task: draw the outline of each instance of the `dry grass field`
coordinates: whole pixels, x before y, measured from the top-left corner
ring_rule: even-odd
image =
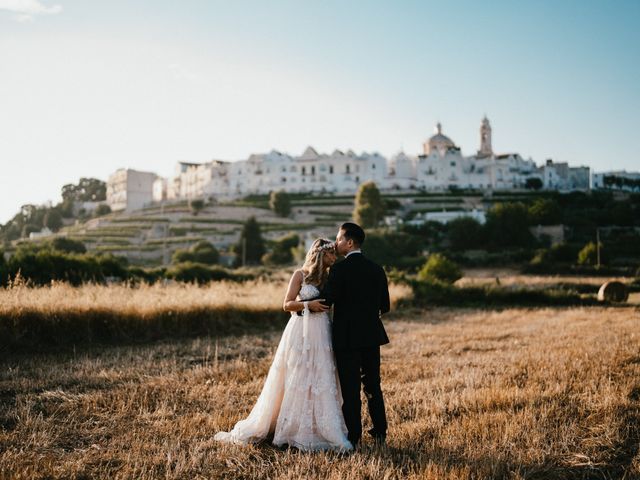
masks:
[[[345,459],[330,453],[309,454],[278,450],[267,444],[243,447],[216,444],[212,439],[216,431],[227,429],[248,413],[260,390],[280,335],[272,330],[240,336],[171,340],[155,344],[82,348],[66,353],[16,354],[0,359],[0,478],[138,478],[204,478],[443,479],[640,478],[640,311],[632,308],[575,308],[571,309],[513,309],[498,311],[447,309],[400,311],[386,321],[392,344],[383,347],[383,382],[390,428],[387,447],[377,448],[365,442],[361,450]],[[207,290],[182,293],[194,301],[206,295]],[[124,304],[135,305],[142,301],[124,293]],[[274,304],[279,303],[282,292],[273,290]],[[226,302],[234,293],[225,293]]]
[[[111,286],[86,284],[76,288],[59,281],[45,287],[31,288],[20,282],[0,290],[0,356],[5,345],[9,351],[32,351],[42,347],[83,347],[89,344],[105,344],[142,343],[167,338],[228,335],[256,332],[271,328],[281,330],[288,317],[281,307],[289,280],[281,275],[269,280],[260,280],[241,283],[223,281],[201,286],[179,283],[128,286],[115,284]],[[413,295],[410,286],[391,284],[390,292],[393,305]]]

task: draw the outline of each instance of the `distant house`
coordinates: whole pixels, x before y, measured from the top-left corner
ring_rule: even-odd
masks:
[[[49,237],[49,236],[53,235],[53,233],[49,228],[45,227],[38,232],[31,232],[29,235],[29,239],[32,240]]]
[[[158,177],[155,173],[138,171],[130,169],[119,169],[110,176],[107,182],[107,187],[106,191],[107,199],[107,203],[110,207],[112,211],[131,211],[140,209],[153,201],[153,193],[154,183]]]
[[[469,211],[465,211],[461,210],[457,211],[430,212],[417,214],[415,218],[406,222],[408,225],[417,226],[423,225],[427,222],[431,221],[445,224],[455,219],[467,217],[472,218],[482,224],[486,223],[486,216],[484,211],[474,209]]]

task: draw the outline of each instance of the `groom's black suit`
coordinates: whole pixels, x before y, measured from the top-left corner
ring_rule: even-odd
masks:
[[[360,440],[362,434],[360,388],[362,382],[367,397],[369,412],[374,428],[369,432],[376,438],[385,439],[387,427],[383,397],[380,385],[380,346],[389,342],[388,338],[380,318],[381,314],[388,312],[390,307],[387,279],[383,269],[360,253],[352,253],[331,268],[327,282],[320,295],[329,304],[333,304],[334,308],[332,330],[332,340],[343,399],[343,412],[349,439],[355,446]]]

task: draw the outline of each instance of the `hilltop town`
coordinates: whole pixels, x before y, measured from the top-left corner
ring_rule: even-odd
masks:
[[[549,159],[539,166],[531,159],[525,159],[518,153],[495,153],[492,146],[492,130],[489,119],[484,117],[479,128],[479,147],[475,155],[463,156],[461,147],[443,133],[442,125],[438,123],[434,134],[425,141],[420,155],[411,155],[401,152],[388,159],[377,153],[360,153],[336,150],[329,154],[319,153],[310,146],[300,156],[293,156],[274,150],[265,154],[254,154],[245,160],[232,162],[217,160],[199,164],[178,162],[173,178],[163,178],[152,172],[143,172],[130,169],[120,169],[111,175],[107,183],[107,202],[113,211],[132,211],[154,204],[199,198],[217,201],[235,200],[250,195],[263,195],[273,191],[284,190],[290,193],[353,194],[363,182],[374,181],[381,191],[408,191],[439,192],[457,190],[505,191],[523,189],[540,189],[561,191],[588,190],[590,186],[590,169],[586,166],[572,167],[563,162],[559,163]]]

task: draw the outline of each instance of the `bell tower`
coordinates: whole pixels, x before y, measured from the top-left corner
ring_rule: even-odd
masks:
[[[489,120],[485,115],[481,123],[480,130],[480,148],[478,152],[478,156],[489,156],[493,155],[492,144],[492,131]]]

